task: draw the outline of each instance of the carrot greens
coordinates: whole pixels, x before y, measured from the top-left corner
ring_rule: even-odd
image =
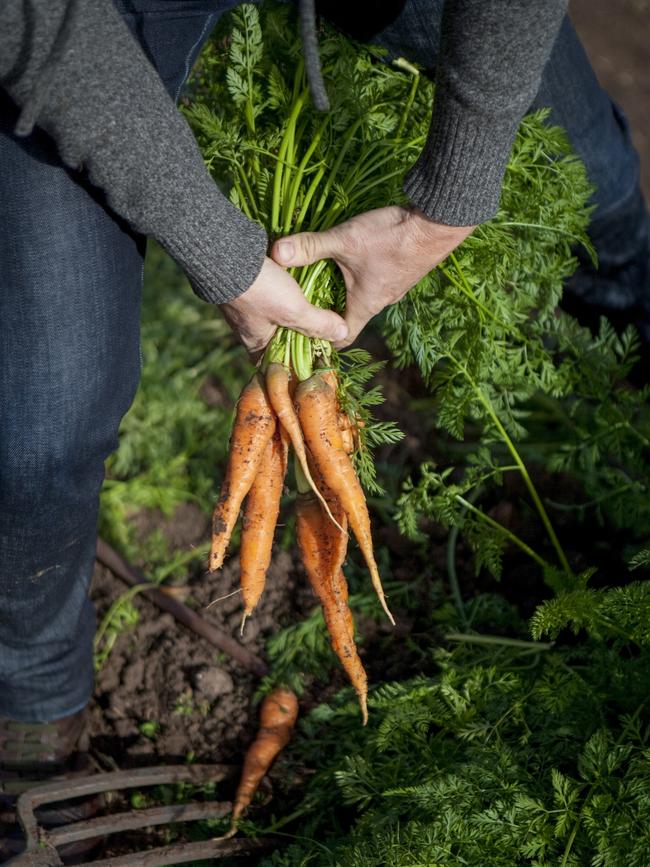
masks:
[[[285,755],[272,806],[242,824],[242,833],[277,834],[282,842],[262,862],[270,867],[305,864],[410,867],[415,864],[645,867],[650,861],[650,793],[648,760],[650,667],[650,535],[650,387],[636,389],[627,382],[640,347],[632,330],[617,335],[605,321],[594,336],[558,309],[563,283],[575,268],[575,245],[588,247],[589,185],[562,132],[539,113],[524,119],[508,163],[499,212],[383,318],[383,331],[395,364],[421,376],[409,449],[393,450],[390,472],[380,470],[391,494],[381,496],[371,447],[398,438],[396,427],[371,417],[382,395],[369,384],[379,365],[358,348],[342,354],[283,329],[268,351],[301,379],[336,373],[335,392],[354,444],[352,459],[385,524],[375,553],[399,633],[387,627],[360,564],[346,564],[352,595],[342,594],[301,622],[277,630],[267,648],[272,671],[263,689],[285,682],[306,698],[298,733]],[[368,207],[402,201],[401,178],[421,149],[433,97],[431,84],[406,63],[391,65],[326,28],[321,44],[333,111],[323,117],[309,103],[290,8],[241,7],[203,55],[188,113],[215,178],[236,204],[275,235],[324,228]],[[145,398],[130,416],[105,497],[105,517],[124,527],[122,511],[140,490],[155,504],[195,491],[203,504],[227,435],[228,413],[204,406],[197,392],[206,375],[224,385],[227,409],[244,381],[243,355],[228,344],[220,322],[207,323],[189,293],[162,292],[161,281],[148,299],[156,313],[145,341]],[[326,625],[336,601],[345,624],[353,613],[363,643],[357,653],[368,670],[368,726],[362,729],[353,685],[336,692]],[[343,284],[330,262],[293,272],[314,302],[343,308]],[[148,421],[153,406],[155,419],[175,416],[177,428]],[[337,643],[356,653],[350,627]],[[489,573],[507,578],[496,596]],[[415,543],[396,538],[393,520]],[[160,385],[160,363],[171,375]]]
[[[402,177],[423,146],[431,100],[431,85],[421,85],[419,71],[410,64],[388,65],[329,29],[319,41],[327,78],[332,82],[332,109],[326,116],[316,111],[310,101],[297,31],[285,6],[242,6],[232,13],[227,46],[218,38],[207,51],[197,80],[195,98],[185,111],[202,147],[208,167],[229,194],[231,201],[266,229],[271,240],[291,232],[323,230],[364,211],[390,203],[406,201],[401,189]],[[267,349],[263,364],[282,363],[294,371],[299,380],[307,380],[318,366],[339,364],[329,344],[280,327]],[[290,270],[311,304],[343,311],[345,304],[345,284],[333,262],[327,260]],[[379,442],[395,441],[395,430],[380,427],[367,439]],[[374,475],[361,469],[364,484],[374,485]],[[370,416],[365,426],[373,427]]]

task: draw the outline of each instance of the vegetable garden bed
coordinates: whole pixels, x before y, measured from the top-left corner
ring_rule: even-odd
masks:
[[[297,558],[291,494],[285,497],[265,594],[247,624],[243,642],[270,660],[271,673],[261,685],[136,595],[111,609],[120,584],[98,569],[94,592],[104,619],[97,648],[98,687],[93,719],[94,746],[103,754],[136,764],[164,760],[238,761],[255,728],[255,700],[274,685],[285,682],[300,694],[301,718],[293,741],[272,772],[273,800],[252,810],[241,832],[283,834],[287,846],[258,860],[265,865],[447,865],[645,867],[650,861],[650,583],[650,390],[628,384],[639,347],[631,330],[619,336],[604,321],[595,337],[560,310],[561,283],[573,271],[573,244],[585,243],[588,186],[561,133],[538,116],[526,119],[512,155],[499,213],[363,338],[367,349],[389,365],[376,375],[387,401],[376,409],[378,425],[396,420],[406,438],[378,446],[375,457],[378,485],[369,484],[377,561],[397,627],[390,627],[370,589],[358,550],[351,550],[346,568],[361,657],[369,678],[369,724],[362,728],[355,698],[329,648],[324,622]],[[155,249],[147,262],[143,388],[123,427],[120,449],[111,460],[102,511],[102,532],[152,578],[199,608],[221,596],[208,615],[234,635],[241,619],[236,556],[218,574],[205,577],[209,515],[223,469],[234,402],[251,371],[223,323],[192,298],[174,267]],[[252,10],[236,18],[234,104],[249,118],[273,109],[295,140],[296,116],[279,71],[267,76]],[[370,142],[408,130],[402,108],[410,98],[415,126],[424,124],[430,85],[379,65],[327,33],[323,56],[342,56],[339,95],[378,75],[403,94],[398,117],[376,111],[363,133]],[[216,174],[241,156],[233,105],[214,115],[211,104],[228,105],[220,53],[207,49],[191,114],[208,161]],[[329,161],[314,146],[314,177]],[[224,833],[226,820],[202,828],[205,835]],[[278,140],[260,143],[267,155],[283,147]],[[301,132],[323,121],[305,114]],[[277,55],[291,59],[291,45],[282,43]],[[242,189],[234,184],[231,195],[242,205]],[[371,83],[362,96],[380,99]]]

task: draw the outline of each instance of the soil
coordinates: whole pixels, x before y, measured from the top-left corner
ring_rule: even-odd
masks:
[[[238,664],[140,595],[134,601],[141,619],[135,629],[118,636],[109,658],[97,676],[95,696],[90,715],[90,730],[94,750],[113,757],[120,766],[185,761],[189,756],[205,762],[235,762],[253,735],[256,724],[256,711],[250,699],[259,682]],[[270,567],[265,594],[254,616],[248,620],[241,644],[262,657],[266,639],[280,627],[303,617],[316,603],[290,553],[278,550]],[[205,606],[216,597],[238,589],[239,571],[236,557],[227,563],[216,582],[207,580],[201,575],[193,576],[181,591],[188,604],[229,635],[237,635],[241,618],[241,600],[237,592],[206,611]],[[127,587],[104,568],[97,565],[92,594],[100,617]]]

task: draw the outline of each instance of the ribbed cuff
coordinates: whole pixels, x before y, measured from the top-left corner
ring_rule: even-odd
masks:
[[[208,178],[201,195],[195,188],[191,200],[177,217],[169,237],[157,237],[161,244],[183,269],[198,297],[209,303],[220,304],[233,300],[247,290],[260,273],[267,252],[268,240],[265,230],[251,221],[224,197],[214,182]]]
[[[431,219],[452,226],[470,226],[484,222],[494,216],[498,208],[502,181],[519,120],[519,116],[492,117],[471,112],[452,98],[439,92],[437,96],[427,141],[419,158],[406,176],[404,190],[409,199]]]

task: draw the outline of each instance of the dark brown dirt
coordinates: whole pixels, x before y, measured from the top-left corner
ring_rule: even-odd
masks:
[[[259,682],[239,665],[140,595],[133,600],[141,618],[135,630],[119,635],[108,660],[97,676],[95,697],[91,710],[91,733],[94,749],[113,757],[120,766],[180,761],[194,755],[199,760],[217,762],[238,761],[255,728],[256,711],[250,700]],[[242,643],[262,657],[266,639],[280,627],[303,617],[316,604],[290,554],[281,550],[276,553],[269,572],[266,592],[254,616],[248,620]],[[239,593],[224,599],[208,611],[203,610],[212,599],[237,589],[239,577],[237,557],[228,562],[215,582],[198,575],[189,580],[185,602],[230,635],[238,635],[241,613]],[[107,608],[128,588],[100,565],[95,572],[92,594],[101,619]]]

